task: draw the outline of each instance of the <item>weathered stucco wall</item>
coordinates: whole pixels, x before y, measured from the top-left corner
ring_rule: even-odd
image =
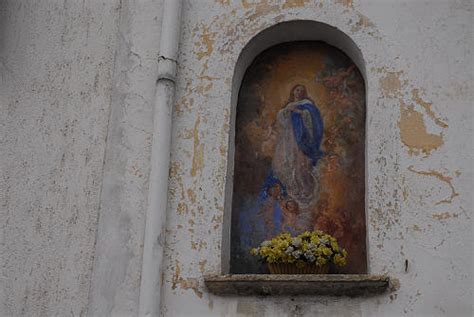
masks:
[[[472,43],[470,24],[473,6],[467,1],[424,2],[416,1],[289,1],[185,1],[178,86],[174,122],[165,283],[163,291],[163,313],[167,316],[221,316],[253,315],[260,316],[317,315],[439,315],[471,315],[472,261],[471,197],[468,184],[472,174],[469,162],[473,155],[463,144],[471,132],[472,112],[469,103],[472,93],[472,74],[464,70],[472,65],[468,58]],[[226,194],[225,189],[229,133],[232,123],[231,91],[234,66],[243,47],[259,32],[277,23],[298,19],[316,20],[336,27],[349,35],[360,48],[365,59],[368,91],[367,120],[367,197],[369,272],[376,274],[384,273],[393,277],[392,293],[380,297],[348,299],[314,298],[223,298],[209,294],[203,284],[202,274],[219,274],[221,270],[221,242]]]
[[[472,105],[472,32],[473,4],[469,1],[409,1],[207,0],[184,0],[171,164],[167,238],[162,311],[164,316],[311,316],[317,314],[367,316],[431,315],[464,316],[472,315],[472,162]],[[137,315],[152,129],[152,114],[160,33],[162,1],[145,0],[113,1],[8,1],[1,4],[0,23],[1,118],[0,245],[0,316],[50,316],[54,315],[129,316]],[[221,244],[226,194],[229,140],[233,117],[231,97],[234,67],[243,47],[259,32],[277,23],[300,19],[316,20],[336,27],[352,38],[363,54],[367,78],[367,200],[369,273],[386,273],[394,278],[391,294],[369,298],[223,298],[207,293],[202,275],[221,273]]]
[[[1,121],[0,242],[0,316],[83,316],[87,310],[95,240],[110,103],[120,1],[23,1],[2,1],[0,5],[0,89]]]
[[[112,94],[112,106],[104,165],[104,171],[93,278],[91,284],[89,316],[137,316],[142,262],[145,216],[147,205],[148,184],[153,126],[153,103],[155,95],[160,34],[163,7],[160,1],[131,0],[122,2],[119,30],[119,44],[116,57]]]

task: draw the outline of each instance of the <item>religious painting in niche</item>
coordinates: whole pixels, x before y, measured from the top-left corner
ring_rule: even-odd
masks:
[[[231,250],[231,273],[266,273],[266,267],[249,254],[250,249],[282,232],[288,232],[295,235],[308,230],[322,230],[336,237],[340,245],[349,252],[348,265],[340,269],[339,273],[365,273],[367,268],[366,257],[365,196],[365,89],[363,78],[354,63],[340,50],[321,42],[293,42],[275,46],[260,54],[248,69],[243,79],[239,94],[236,122],[234,183],[232,207]]]

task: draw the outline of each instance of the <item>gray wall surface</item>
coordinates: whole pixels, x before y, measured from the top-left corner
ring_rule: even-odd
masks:
[[[119,45],[117,50],[112,93],[112,108],[110,118],[104,169],[95,261],[93,278],[91,284],[89,316],[132,316],[137,315],[142,262],[145,216],[147,206],[148,180],[150,169],[151,146],[153,129],[153,105],[157,75],[157,65],[162,15],[162,1],[142,0],[123,1],[119,27]]]
[[[0,316],[82,316],[87,310],[103,172],[104,157],[111,104],[120,2],[112,0],[76,1],[17,1],[13,0],[0,3],[0,107],[0,160],[1,164],[0,189]]]

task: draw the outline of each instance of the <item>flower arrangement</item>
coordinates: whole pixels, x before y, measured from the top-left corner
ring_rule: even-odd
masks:
[[[254,248],[250,251],[252,255],[259,256],[261,261],[271,264],[294,264],[300,268],[314,265],[320,267],[328,266],[328,264],[333,263],[339,266],[346,266],[347,251],[339,247],[336,239],[330,235],[318,230],[311,232],[307,231],[293,238],[289,233],[282,233],[270,240],[262,242],[258,248]]]

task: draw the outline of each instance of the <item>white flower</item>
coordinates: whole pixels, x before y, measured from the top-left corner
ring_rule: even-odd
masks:
[[[294,238],[292,242],[293,246],[298,247],[301,245],[302,241],[300,238]]]
[[[309,262],[314,262],[316,259],[314,255],[312,254],[308,254],[306,253],[304,254],[306,258]]]
[[[297,250],[293,252],[292,251],[292,256],[297,259],[301,256],[302,252],[298,250]]]
[[[271,245],[271,242],[269,241],[264,241],[261,243],[261,247],[266,247]]]
[[[286,254],[289,254],[294,251],[294,248],[291,246],[289,246],[285,251]]]

